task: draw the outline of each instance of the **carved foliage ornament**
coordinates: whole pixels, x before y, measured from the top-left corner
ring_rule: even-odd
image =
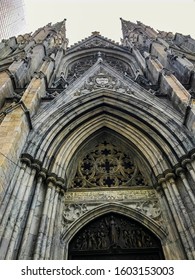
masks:
[[[81,188],[104,187],[114,187],[123,186],[142,185],[146,185],[147,183],[145,179],[132,159],[126,154],[120,150],[113,144],[104,141],[104,142],[97,145],[94,150],[86,155],[78,162],[78,166],[76,175],[72,182],[71,188]]]
[[[127,203],[123,203],[130,208],[134,209],[139,212],[145,215],[151,219],[161,227],[164,228],[164,221],[162,216],[162,212],[160,208],[158,200],[150,199],[151,200],[132,201],[127,204]],[[99,199],[100,200],[97,199],[95,204],[86,205],[86,203],[80,203],[82,202],[76,203],[77,204],[73,203],[66,204],[63,212],[62,221],[62,236],[68,227],[82,216],[88,211],[96,207],[97,205],[97,201],[102,201]]]
[[[103,88],[115,91],[116,92],[123,93],[134,94],[131,89],[120,80],[113,76],[112,76],[108,73],[101,67],[99,71],[93,76],[88,78],[88,79],[80,89],[76,92],[75,91],[75,95],[80,95],[89,93],[94,91],[95,90]]]
[[[66,205],[64,210],[63,213],[63,217],[62,222],[63,226],[66,226],[70,224],[74,221],[78,219],[81,216],[88,211],[86,204],[82,203],[78,204],[70,204]]]

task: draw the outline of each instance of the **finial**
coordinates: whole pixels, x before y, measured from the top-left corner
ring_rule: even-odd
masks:
[[[99,50],[97,54],[98,58],[97,61],[100,62],[102,62],[103,61],[101,52]]]
[[[95,31],[91,33],[93,34],[91,35],[95,36],[100,35],[100,32],[99,31]]]

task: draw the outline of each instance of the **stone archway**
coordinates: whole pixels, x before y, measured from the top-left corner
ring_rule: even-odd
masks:
[[[80,229],[71,240],[69,244],[69,249],[68,258],[71,259],[83,260],[102,259],[130,259],[134,260],[159,259],[164,259],[161,243],[159,238],[147,228],[140,223],[124,215],[113,212],[109,212],[94,219]]]
[[[128,229],[128,231],[132,231],[136,224],[139,228],[156,240],[155,241],[157,245],[154,249],[155,252],[157,248],[160,248],[160,258],[170,259],[174,258],[174,253],[169,245],[170,241],[165,230],[157,223],[142,213],[128,206],[118,203],[109,201],[111,202],[104,203],[88,211],[87,211],[76,219],[67,227],[65,229],[61,236],[61,242],[63,250],[62,254],[60,258],[64,259],[73,258],[70,255],[71,242],[75,244],[74,238],[77,238],[81,234],[82,236],[82,231],[95,221],[110,215],[120,216],[124,219],[126,223],[129,222],[129,224],[134,223],[133,227]],[[120,239],[123,234],[127,236],[127,234],[122,230],[126,230],[121,228],[120,235]],[[125,248],[122,245],[122,249],[126,249],[126,253],[130,249],[137,249],[135,248]],[[149,253],[150,246],[142,249],[146,249],[145,251]],[[119,247],[110,247],[116,252]],[[119,250],[119,254],[124,253]],[[106,219],[109,221],[109,217]],[[108,228],[107,233],[108,235]]]

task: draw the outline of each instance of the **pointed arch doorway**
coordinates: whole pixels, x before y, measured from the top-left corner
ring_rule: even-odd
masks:
[[[164,257],[160,240],[148,229],[140,223],[128,217],[114,212],[110,212],[92,220],[75,234],[69,244],[69,248],[68,259],[81,260],[151,260],[151,259],[155,260],[164,259]]]

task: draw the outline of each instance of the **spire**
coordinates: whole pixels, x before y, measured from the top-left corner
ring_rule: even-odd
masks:
[[[128,37],[129,37],[130,33],[132,33],[139,34],[140,32],[144,34],[148,37],[152,39],[152,38],[156,38],[158,33],[152,28],[151,27],[146,25],[139,21],[136,22],[138,23],[132,23],[134,22],[123,20],[125,19],[120,18],[122,27],[123,37],[123,38]]]
[[[36,30],[32,36],[35,42],[38,43],[43,43],[43,41],[47,40],[48,42],[48,38],[52,38],[51,37],[55,38],[55,45],[58,46],[63,47],[65,50],[68,44],[68,40],[66,37],[66,19],[65,19],[60,22],[54,23],[56,24],[49,23],[45,26],[41,28],[40,27],[37,31]]]

